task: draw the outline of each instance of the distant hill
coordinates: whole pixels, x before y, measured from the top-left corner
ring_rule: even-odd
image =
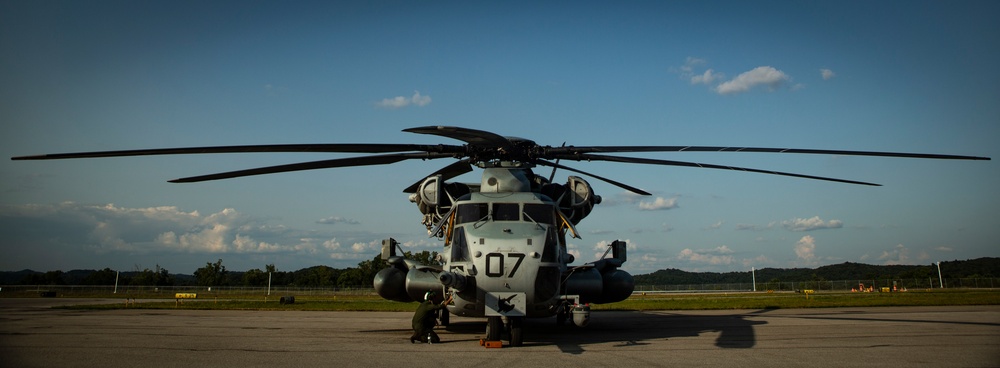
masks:
[[[901,279],[924,278],[937,278],[937,265],[874,265],[846,262],[840,264],[824,266],[813,269],[805,268],[782,269],[776,268],[765,268],[754,271],[757,282],[787,281]],[[126,284],[141,273],[134,271],[116,273],[109,269],[99,270],[80,270],[39,272],[30,270],[0,272],[0,285],[112,285],[117,275],[122,285]],[[665,269],[648,274],[634,276],[636,285],[669,285],[747,283],[751,271],[735,272],[691,272],[675,269]],[[276,272],[272,281],[273,286],[294,285],[308,287],[320,287],[333,286],[340,277],[352,269],[335,269],[325,266],[316,266],[290,272]],[[1000,258],[987,257],[969,260],[941,262],[941,270],[943,278],[1000,278]],[[246,271],[227,271],[227,285],[247,285]],[[196,280],[193,275],[179,274],[170,274],[170,285],[196,285]],[[266,283],[258,279],[254,284]]]
[[[846,280],[937,278],[937,266],[933,264],[925,265],[874,265],[846,262],[844,263],[819,267],[814,269],[804,268],[781,269],[775,268],[767,268],[755,270],[757,282],[783,281]],[[633,276],[637,285],[673,285],[696,284],[747,283],[751,271],[722,273],[706,272],[689,272],[676,269],[664,269],[649,274]],[[1000,258],[987,257],[970,260],[941,262],[941,273],[944,278],[987,278],[1000,277]]]
[[[140,274],[140,271],[124,271],[117,274],[109,269],[101,270],[84,269],[80,270],[40,272],[26,269],[19,271],[0,271],[0,285],[113,285],[117,275],[123,284]],[[178,285],[194,285],[194,275],[176,274],[170,274]]]

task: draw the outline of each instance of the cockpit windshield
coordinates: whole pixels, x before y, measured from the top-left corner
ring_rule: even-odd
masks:
[[[468,203],[466,204],[460,204],[457,209],[456,216],[456,224],[459,224],[471,222],[476,222],[484,219],[489,214],[488,203]]]
[[[519,203],[493,203],[493,220],[498,221],[520,221]]]
[[[456,213],[456,225],[465,223],[482,221],[489,219],[493,221],[517,221],[532,222],[540,224],[551,225],[555,223],[554,216],[554,208],[551,204],[535,203],[524,203],[522,208],[522,203],[466,203],[458,205]]]
[[[532,221],[541,224],[545,224],[549,225],[554,224],[554,213],[553,206],[548,204],[524,203],[524,213],[526,221]]]

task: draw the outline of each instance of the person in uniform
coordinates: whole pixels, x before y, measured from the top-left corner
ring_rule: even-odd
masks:
[[[433,330],[436,323],[436,312],[445,308],[451,301],[453,297],[450,296],[440,304],[435,304],[433,300],[437,293],[432,291],[426,293],[423,301],[417,308],[412,320],[412,327],[414,331],[410,338],[411,343],[419,342],[439,343],[440,339]]]

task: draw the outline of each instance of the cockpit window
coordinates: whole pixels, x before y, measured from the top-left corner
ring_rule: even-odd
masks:
[[[519,221],[520,217],[519,204],[517,203],[493,203],[493,219],[496,221]]]
[[[456,216],[456,224],[480,221],[488,215],[488,203],[470,203],[468,204],[460,204],[457,209]]]
[[[541,262],[555,262],[557,253],[558,237],[555,227],[549,227],[546,234],[546,238],[541,258]]]
[[[464,228],[459,228],[452,234],[452,239],[450,261],[452,262],[469,261],[469,249],[466,240]]]
[[[554,211],[552,205],[531,203],[525,203],[524,206],[525,221],[532,221],[541,224],[551,225],[554,224]]]
[[[549,204],[533,203],[523,203],[523,212],[526,216],[522,216],[522,207],[520,203],[465,203],[457,206],[456,214],[455,225],[480,221],[486,219],[487,215],[492,215],[491,221],[517,221],[534,222],[539,224],[550,225],[555,224],[555,211],[553,206]],[[492,211],[489,210],[492,204]]]

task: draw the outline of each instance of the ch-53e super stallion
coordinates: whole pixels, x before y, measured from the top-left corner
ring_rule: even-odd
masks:
[[[582,327],[590,320],[589,304],[620,302],[630,296],[635,286],[631,275],[620,268],[627,261],[626,243],[614,240],[600,260],[574,265],[574,256],[567,252],[567,236],[580,237],[575,227],[602,200],[584,178],[570,175],[564,184],[552,182],[557,169],[584,175],[644,196],[650,193],[615,180],[565,166],[559,161],[600,161],[731,170],[864,185],[879,185],[867,182],[739,167],[657,159],[615,156],[607,153],[640,152],[722,152],[819,154],[967,160],[990,160],[986,157],[913,153],[744,147],[677,146],[543,146],[526,139],[502,136],[484,131],[457,127],[429,126],[408,129],[404,132],[435,135],[463,141],[463,145],[381,144],[296,144],[200,147],[52,154],[11,158],[15,160],[32,160],[182,154],[261,152],[325,152],[378,154],[274,166],[176,179],[170,182],[185,183],[304,170],[390,164],[408,160],[458,159],[406,188],[410,201],[417,205],[430,236],[444,240],[438,266],[421,265],[396,253],[398,247],[393,239],[383,240],[382,257],[389,265],[374,278],[374,287],[382,298],[403,302],[421,300],[427,291],[452,294],[454,302],[446,311],[454,315],[487,318],[486,340],[508,339],[511,346],[523,344],[523,319],[555,317],[559,324],[569,320]],[[484,170],[480,183],[460,183],[447,181],[473,170],[473,165]],[[532,171],[539,166],[553,168],[548,179]]]

